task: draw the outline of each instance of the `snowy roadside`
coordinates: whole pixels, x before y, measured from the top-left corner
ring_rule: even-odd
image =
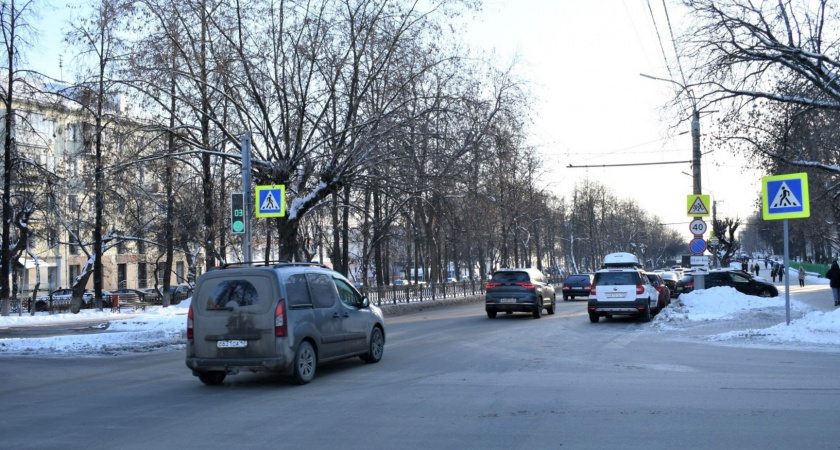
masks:
[[[803,344],[840,351],[840,308],[827,312],[819,311],[791,297],[791,314],[793,319],[788,326],[784,318],[784,296],[765,298],[744,295],[729,287],[718,287],[682,295],[655,317],[650,326],[649,331],[677,334],[705,324],[724,324],[735,331],[707,334],[708,340],[722,342],[728,345],[753,345],[761,343],[802,348]],[[45,337],[0,338],[0,355],[110,355],[152,351],[160,349],[182,349],[185,344],[186,316],[190,303],[189,299],[172,308],[152,307],[145,312],[127,313],[84,311],[78,314],[46,314],[0,317],[0,330],[24,326],[30,329],[65,324],[86,324],[95,328],[87,332]],[[762,324],[761,328],[749,328],[756,323]],[[815,280],[808,280],[812,284],[820,284]]]

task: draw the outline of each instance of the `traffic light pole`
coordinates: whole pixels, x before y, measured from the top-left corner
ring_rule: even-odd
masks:
[[[251,199],[251,132],[246,132],[241,138],[242,164],[242,185],[244,201],[243,219],[244,223],[243,248],[242,250],[244,262],[251,262],[251,220],[253,209],[253,205]]]

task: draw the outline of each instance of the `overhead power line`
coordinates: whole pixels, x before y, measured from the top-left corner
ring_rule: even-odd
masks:
[[[691,160],[685,160],[683,161],[655,162],[643,163],[610,164],[594,165],[575,165],[569,164],[566,168],[586,168],[609,167],[638,166],[657,165],[674,164],[691,163]]]

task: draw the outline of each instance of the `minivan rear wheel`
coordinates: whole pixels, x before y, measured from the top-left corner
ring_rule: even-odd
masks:
[[[315,351],[310,342],[306,341],[302,341],[295,352],[293,379],[295,383],[301,385],[309,383],[314,377],[316,369],[317,358]]]
[[[211,371],[209,372],[202,372],[197,375],[200,381],[206,385],[211,386],[218,385],[222,383],[226,377],[226,373],[221,371]]]
[[[486,311],[488,318],[492,319],[496,318],[497,315],[497,311],[493,310],[488,310]]]

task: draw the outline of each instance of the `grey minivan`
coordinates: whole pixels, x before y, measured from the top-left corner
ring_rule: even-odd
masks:
[[[356,290],[348,280],[335,271],[315,263],[284,263],[269,266],[253,267],[223,267],[205,272],[197,281],[188,315],[187,333],[186,364],[204,384],[213,385],[222,383],[227,375],[243,371],[266,371],[290,375],[297,384],[306,384],[314,378],[317,363],[357,356],[370,363],[378,362],[383,355],[385,338],[385,320],[382,311]]]

